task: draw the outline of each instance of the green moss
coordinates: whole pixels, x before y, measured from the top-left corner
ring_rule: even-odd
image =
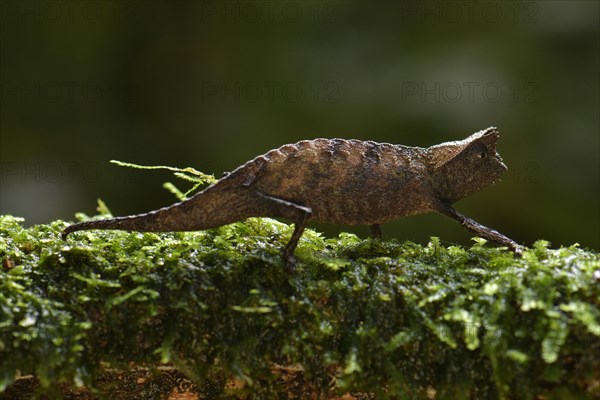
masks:
[[[295,271],[291,272],[281,264],[280,251],[292,231],[289,226],[270,219],[254,219],[202,232],[160,234],[92,231],[76,233],[65,243],[59,237],[66,223],[60,221],[25,229],[21,219],[3,215],[0,219],[0,357],[0,389],[5,389],[19,373],[34,373],[45,386],[63,380],[94,387],[97,374],[108,366],[127,369],[131,362],[141,365],[173,364],[200,385],[222,386],[224,377],[235,376],[247,383],[245,390],[260,396],[281,390],[281,383],[273,377],[273,365],[303,365],[306,386],[321,392],[331,391],[330,378],[335,376],[337,391],[375,392],[377,398],[389,396],[428,398],[434,390],[438,398],[534,398],[538,395],[559,399],[600,396],[598,377],[600,346],[600,255],[576,247],[550,249],[547,242],[539,241],[519,259],[504,249],[489,247],[479,238],[470,249],[443,246],[436,237],[425,246],[400,241],[362,240],[348,233],[329,240],[309,229],[300,241]]]
[[[310,229],[304,233],[295,254],[298,260],[294,272],[283,266],[280,253],[292,232],[291,226],[267,218],[256,218],[207,231],[163,234],[110,231],[85,231],[72,234],[66,243],[60,237],[65,221],[25,228],[22,219],[0,215],[0,392],[20,374],[34,373],[45,390],[64,382],[112,393],[101,381],[116,370],[131,371],[132,367],[173,364],[211,398],[274,398],[288,391],[289,380],[281,379],[280,365],[302,372],[300,392],[322,397],[325,393],[355,391],[374,394],[376,398],[447,399],[470,398],[484,399],[589,398],[600,397],[600,360],[600,254],[576,246],[551,250],[548,242],[538,241],[518,259],[506,249],[490,247],[479,237],[470,249],[454,246],[444,247],[436,237],[425,246],[407,242],[361,239],[347,232],[331,240]],[[166,168],[197,187],[215,179],[190,168],[147,167],[118,163],[144,169]],[[169,183],[166,188],[181,199],[188,195]],[[109,209],[100,201],[98,219],[110,215]],[[113,378],[124,382],[137,381],[138,368],[128,377]],[[225,384],[233,378],[240,384],[235,390]],[[132,394],[140,389],[130,385]]]

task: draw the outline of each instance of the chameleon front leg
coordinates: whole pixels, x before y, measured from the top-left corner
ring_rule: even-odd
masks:
[[[289,241],[283,250],[282,257],[285,264],[289,266],[294,263],[294,259],[293,255],[299,240],[305,228],[312,213],[312,209],[292,202],[258,192],[259,195],[263,201],[263,207],[266,215],[288,219],[293,221],[294,225],[294,231]]]
[[[522,251],[522,247],[513,240],[495,230],[480,224],[474,220],[461,214],[449,205],[442,203],[436,206],[436,210],[442,214],[459,222],[464,228],[478,236],[507,247],[513,251],[516,255],[521,255]]]
[[[381,226],[380,224],[374,224],[370,226],[371,230],[371,236],[374,238],[380,239],[383,236]]]

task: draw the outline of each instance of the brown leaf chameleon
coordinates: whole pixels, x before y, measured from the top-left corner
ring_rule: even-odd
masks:
[[[495,149],[499,134],[495,127],[490,127],[459,141],[448,142],[425,148],[350,139],[313,139],[285,145],[254,158],[187,200],[144,214],[77,223],[69,226],[63,231],[63,238],[73,231],[92,229],[109,229],[158,232],[199,230],[212,228],[244,220],[249,217],[271,217],[291,220],[296,227],[282,253],[286,263],[292,260],[294,251],[303,232],[309,221],[354,225],[370,225],[374,237],[381,237],[380,224],[407,216],[435,211],[455,220],[472,233],[489,240],[508,247],[516,253],[520,253],[520,247],[515,241],[460,214],[451,205],[495,182],[507,168]]]

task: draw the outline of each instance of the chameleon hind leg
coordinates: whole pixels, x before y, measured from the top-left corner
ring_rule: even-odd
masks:
[[[305,228],[312,213],[311,208],[304,206],[285,200],[258,192],[263,201],[263,206],[265,211],[265,215],[284,218],[294,221],[294,230],[289,241],[283,250],[282,257],[287,266],[291,265],[294,261],[293,255],[299,240]]]

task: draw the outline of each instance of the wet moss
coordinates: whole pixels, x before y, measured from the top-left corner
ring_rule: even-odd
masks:
[[[301,366],[304,386],[315,393],[358,391],[384,397],[434,398],[582,398],[599,396],[600,310],[600,255],[576,246],[552,250],[547,242],[539,241],[519,259],[505,249],[489,247],[479,238],[470,249],[443,245],[434,237],[426,246],[394,240],[361,239],[348,233],[330,240],[309,229],[299,243],[296,268],[292,273],[281,263],[280,252],[291,232],[291,226],[272,220],[257,218],[207,231],[167,234],[90,231],[75,233],[66,243],[59,238],[65,221],[24,228],[21,219],[6,215],[0,219],[0,389],[5,389],[20,374],[34,373],[44,388],[62,381],[96,388],[99,373],[109,367],[126,370],[133,364],[153,367],[170,362],[198,385],[224,395],[232,391],[225,383],[232,376],[242,383],[240,391],[260,397],[281,392],[284,387],[273,366]]]
[[[367,395],[355,398],[476,399],[600,398],[600,360],[600,254],[574,246],[552,249],[546,241],[538,241],[519,258],[504,248],[488,247],[483,239],[475,238],[473,247],[445,246],[434,236],[426,246],[395,240],[362,239],[347,233],[329,239],[310,229],[305,232],[295,253],[298,261],[293,272],[282,264],[281,252],[293,230],[291,226],[263,217],[204,231],[156,234],[113,231],[86,231],[73,233],[65,243],[59,236],[68,223],[61,221],[25,228],[21,219],[8,215],[0,216],[0,391],[27,393],[76,393],[58,388],[85,386],[94,393],[116,398],[164,398],[184,375],[207,398],[320,398],[337,393],[360,392]],[[120,165],[145,169],[166,168],[195,186],[185,193],[170,183],[165,187],[181,199],[215,178],[190,168],[148,167],[116,162]],[[137,381],[164,381],[164,387],[153,386],[141,397]],[[23,374],[33,374],[39,383],[20,378],[24,390],[8,386]],[[110,217],[110,211],[100,200],[96,218]],[[178,371],[162,373],[165,364]],[[146,368],[158,373],[144,376]]]

